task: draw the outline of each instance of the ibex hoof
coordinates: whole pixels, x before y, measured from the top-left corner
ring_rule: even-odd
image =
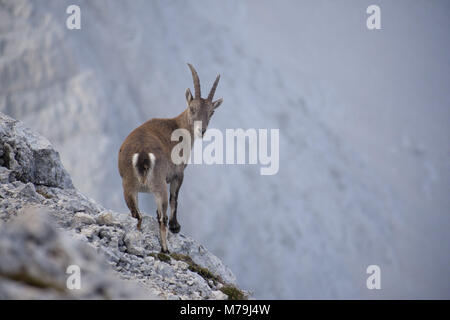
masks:
[[[137,226],[137,230],[141,231],[142,230],[141,225],[142,219],[138,219]]]
[[[168,254],[170,254],[170,251],[167,249],[163,250],[165,249],[161,249],[161,253]]]
[[[181,227],[178,222],[170,221],[169,224],[169,230],[173,233],[175,234],[180,232]]]

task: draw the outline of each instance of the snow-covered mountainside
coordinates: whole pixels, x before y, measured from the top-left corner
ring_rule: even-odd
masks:
[[[243,165],[188,166],[179,199],[179,219],[183,232],[198,239],[230,266],[242,286],[254,290],[256,298],[374,298],[449,297],[448,271],[450,237],[446,230],[450,222],[448,193],[450,178],[448,138],[449,96],[444,84],[449,81],[448,41],[442,35],[448,23],[439,12],[448,12],[448,4],[407,6],[403,15],[403,1],[395,5],[382,1],[383,29],[374,34],[365,29],[367,3],[341,3],[283,1],[276,5],[271,1],[78,1],[82,14],[81,30],[68,30],[65,25],[66,9],[72,1],[0,1],[0,111],[21,120],[48,138],[56,146],[75,186],[105,207],[126,213],[117,166],[118,148],[131,130],[149,118],[176,116],[185,109],[184,90],[193,84],[186,62],[191,62],[199,73],[204,93],[209,89],[217,73],[222,75],[216,94],[225,100],[211,120],[210,128],[280,128],[280,171],[274,176],[260,176],[259,166]],[[366,267],[372,264],[379,265],[382,271],[382,290],[366,290]],[[408,39],[408,11],[419,24],[416,34],[426,46]],[[152,196],[140,195],[140,207],[153,217],[155,209]],[[420,63],[430,54],[429,63]]]

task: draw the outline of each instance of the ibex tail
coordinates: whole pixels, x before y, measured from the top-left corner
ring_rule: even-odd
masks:
[[[147,182],[148,177],[154,167],[155,163],[155,157],[153,153],[149,153],[141,152],[139,153],[135,153],[132,158],[132,162],[135,173],[138,179],[141,184],[146,184]]]

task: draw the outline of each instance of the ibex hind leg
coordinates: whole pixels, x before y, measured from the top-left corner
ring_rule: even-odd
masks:
[[[124,192],[124,197],[127,205],[131,213],[132,217],[137,219],[138,220],[137,225],[137,230],[141,230],[142,217],[139,211],[138,207],[137,196],[137,192],[132,193],[130,192]]]
[[[167,192],[165,188],[160,191],[155,193],[155,198],[157,206],[157,217],[159,225],[160,232],[161,252],[164,253],[169,253],[167,242],[167,224],[168,220],[167,213],[168,201],[167,196]]]

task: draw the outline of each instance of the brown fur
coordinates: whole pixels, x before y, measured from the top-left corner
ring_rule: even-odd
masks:
[[[188,63],[191,70],[196,90],[196,98],[193,98],[189,89],[186,90],[186,97],[188,108],[175,118],[163,119],[151,119],[132,131],[124,141],[119,151],[118,167],[122,180],[125,201],[133,217],[138,220],[137,228],[141,228],[142,217],[138,207],[138,192],[154,193],[157,206],[157,214],[160,227],[160,239],[163,252],[169,252],[166,241],[167,209],[168,205],[166,184],[170,183],[170,202],[171,214],[168,228],[174,233],[179,232],[180,228],[177,219],[177,205],[178,193],[183,181],[185,164],[175,165],[171,159],[171,153],[174,146],[180,142],[171,140],[172,132],[177,129],[187,129],[191,135],[191,148],[194,141],[193,127],[194,121],[202,121],[202,133],[204,133],[215,108],[222,104],[222,99],[213,102],[212,99],[220,77],[217,77],[207,99],[200,98],[200,82],[194,68]],[[135,153],[139,154],[136,167],[134,168],[132,160]],[[154,166],[150,163],[149,152],[155,156]],[[150,178],[145,180],[149,172]],[[138,179],[144,176],[144,180]]]

